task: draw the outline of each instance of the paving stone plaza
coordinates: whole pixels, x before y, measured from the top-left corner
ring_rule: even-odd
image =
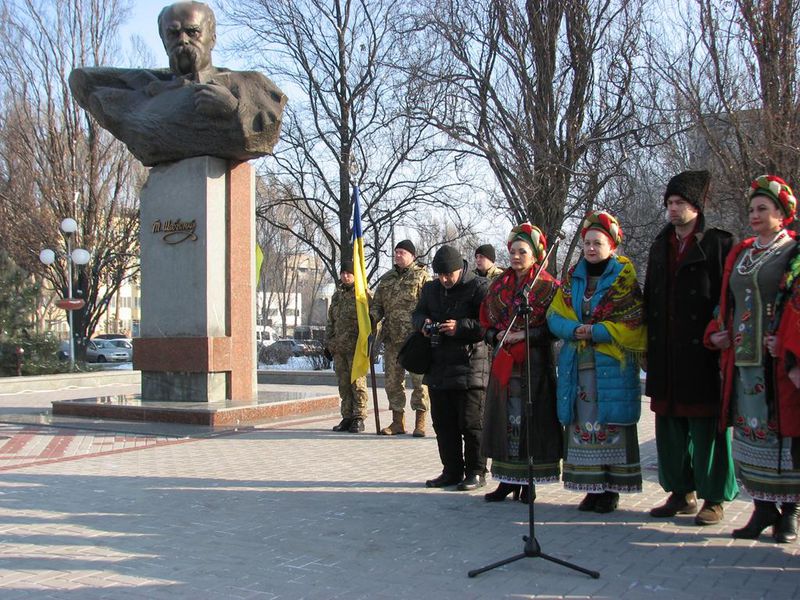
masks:
[[[371,413],[365,435],[331,433],[338,414],[317,415],[240,430],[213,433],[170,427],[120,431],[105,427],[86,429],[72,423],[57,428],[22,417],[44,409],[60,392],[53,392],[0,394],[0,529],[0,599],[201,598],[261,599],[534,598],[795,598],[800,596],[800,545],[776,545],[765,531],[761,541],[732,540],[730,530],[747,522],[752,504],[745,497],[728,504],[723,525],[699,528],[690,517],[654,521],[646,512],[665,498],[657,482],[653,420],[645,405],[639,432],[645,476],[644,493],[621,497],[619,510],[605,516],[575,510],[581,495],[564,491],[560,485],[540,486],[535,511],[536,536],[544,552],[601,573],[598,580],[539,558],[528,558],[469,579],[468,571],[521,552],[527,528],[527,507],[519,502],[484,503],[482,493],[426,489],[423,482],[440,471],[435,438],[377,437]],[[73,397],[98,391],[70,390]],[[321,394],[334,388],[319,386]]]

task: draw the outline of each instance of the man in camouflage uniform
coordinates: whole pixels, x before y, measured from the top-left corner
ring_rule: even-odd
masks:
[[[484,244],[475,249],[475,260],[476,268],[472,271],[475,275],[489,279],[491,281],[503,273],[503,270],[495,265],[496,255],[494,247],[490,244]]]
[[[354,269],[352,260],[344,260],[341,267],[340,282],[331,300],[326,327],[326,347],[333,356],[335,371],[337,375],[339,393],[341,400],[340,409],[342,420],[332,430],[356,433],[364,431],[364,421],[366,417],[368,399],[366,379],[364,375],[351,384],[351,372],[358,335],[358,326],[354,285]],[[371,300],[372,294],[367,290],[368,301]]]
[[[382,435],[405,434],[404,411],[406,401],[404,381],[406,373],[397,360],[400,349],[412,331],[411,314],[415,308],[423,285],[432,279],[426,269],[416,261],[416,250],[411,240],[403,240],[394,247],[394,267],[379,279],[370,311],[370,315],[374,323],[384,320],[382,332],[384,348],[385,387],[393,417],[392,424],[380,431]],[[411,374],[414,389],[411,398],[411,408],[416,411],[415,427],[413,433],[415,437],[425,437],[425,420],[430,404],[427,387],[422,384],[423,375]]]

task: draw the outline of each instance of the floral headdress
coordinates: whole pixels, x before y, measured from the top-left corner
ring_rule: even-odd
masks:
[[[584,238],[589,229],[596,229],[602,232],[609,238],[612,249],[616,249],[623,239],[623,233],[621,228],[617,219],[609,213],[604,211],[590,211],[585,217],[582,226],[581,237]]]
[[[771,199],[783,213],[785,217],[783,224],[785,226],[791,223],[795,218],[797,203],[796,199],[791,188],[782,178],[772,175],[762,175],[755,179],[751,184],[751,192],[749,200],[756,196],[765,196]]]
[[[546,235],[537,227],[528,222],[525,222],[512,229],[508,237],[507,244],[509,251],[513,242],[520,240],[528,244],[532,249],[535,260],[538,264],[546,257],[547,243]]]

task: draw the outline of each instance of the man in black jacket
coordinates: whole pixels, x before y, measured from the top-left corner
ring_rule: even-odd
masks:
[[[476,276],[468,270],[467,263],[454,247],[445,245],[438,250],[431,265],[438,278],[424,285],[416,308],[412,314],[413,327],[430,338],[432,350],[431,366],[424,378],[430,394],[432,419],[443,469],[441,475],[425,482],[427,487],[440,487],[456,485],[458,490],[473,490],[485,485],[486,458],[482,456],[480,445],[484,396],[488,373],[488,355],[479,321],[479,309],[488,289],[488,280]]]
[[[708,171],[687,171],[674,176],[668,184],[663,198],[669,222],[657,236],[650,250],[644,292],[648,330],[646,394],[651,397],[651,408],[656,414],[656,438],[659,466],[659,480],[664,490],[672,493],[665,503],[652,509],[650,515],[657,518],[668,518],[680,514],[695,514],[698,510],[694,492],[706,502],[694,519],[697,525],[716,525],[723,517],[723,502],[732,500],[739,493],[734,475],[729,434],[718,431],[720,405],[720,379],[717,353],[706,349],[703,344],[704,330],[711,319],[719,298],[725,259],[732,245],[732,235],[724,230],[705,227],[703,211],[710,179]]]

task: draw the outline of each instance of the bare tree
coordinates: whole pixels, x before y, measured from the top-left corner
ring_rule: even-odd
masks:
[[[463,230],[459,225],[441,218],[437,219],[432,216],[416,228],[417,238],[420,242],[416,244],[419,259],[427,263],[431,263],[437,250],[444,245],[449,245],[455,247],[465,259],[469,260],[478,244],[477,242],[478,236],[473,230]]]
[[[675,111],[682,124],[690,151],[686,162],[693,166],[710,168],[714,174],[715,212],[731,230],[745,234],[746,204],[742,199],[747,185],[753,177],[768,171],[792,180],[800,168],[800,98],[797,85],[798,73],[797,32],[800,28],[800,0],[739,0],[723,3],[706,0],[691,1],[679,24],[669,23],[664,26],[683,32],[677,45],[674,36],[668,42],[656,30],[652,64],[672,91],[673,99],[666,109]]]
[[[138,272],[138,218],[136,189],[143,179],[143,170],[122,145],[98,126],[72,99],[65,79],[75,66],[104,64],[115,55],[119,23],[126,15],[121,1],[57,0],[47,3],[30,0],[0,0],[0,83],[4,99],[0,117],[0,170],[4,181],[0,187],[1,239],[19,264],[47,279],[55,289],[67,291],[67,270],[64,260],[47,269],[36,260],[40,248],[60,246],[58,225],[64,217],[74,217],[80,226],[74,237],[74,244],[92,251],[90,264],[76,270],[73,288],[86,300],[86,307],[75,315],[75,337],[87,337],[93,332],[121,284]]]
[[[396,25],[401,5],[399,0],[233,0],[223,3],[228,17],[243,30],[238,50],[253,59],[254,66],[264,70],[289,92],[290,102],[285,115],[281,143],[276,150],[273,173],[297,194],[279,200],[289,208],[315,223],[319,238],[300,238],[323,262],[333,278],[337,276],[340,256],[351,256],[352,186],[357,182],[361,190],[362,219],[369,274],[375,273],[379,252],[391,238],[394,227],[411,223],[420,207],[453,207],[462,192],[447,154],[441,152],[444,139],[437,132],[410,118],[405,91],[395,69],[399,45]],[[352,176],[350,168],[356,162],[359,172]]]
[[[570,216],[579,216],[593,207],[610,181],[621,174],[621,168],[627,158],[627,148],[647,144],[648,126],[637,113],[636,68],[640,60],[643,2],[636,0],[490,0],[481,4],[467,0],[432,0],[414,16],[416,40],[408,71],[415,95],[409,102],[418,118],[447,134],[467,152],[484,160],[492,171],[502,194],[505,209],[514,221],[531,220],[549,234],[556,232]]]
[[[257,309],[264,324],[271,324],[270,314],[274,307],[281,319],[281,335],[286,338],[290,315],[294,326],[298,324],[295,313],[297,303],[294,295],[297,291],[299,272],[297,268],[297,258],[301,251],[301,247],[297,239],[289,231],[272,227],[270,221],[258,220],[258,242],[264,254],[264,259],[259,284],[262,302]],[[287,223],[292,223],[292,215],[281,208],[277,208],[275,217]]]
[[[304,325],[311,325],[312,310],[318,294],[324,282],[331,280],[328,271],[302,239],[319,239],[319,234],[315,233],[316,225],[302,214],[293,210],[280,199],[294,195],[291,190],[274,178],[259,178],[257,188],[257,238],[264,254],[264,259],[259,285],[262,301],[257,309],[264,323],[268,322],[270,310],[274,307],[282,318],[283,326],[282,334],[286,336],[289,313],[297,308],[297,293],[302,297],[301,309]],[[293,325],[299,325],[300,321],[294,318]]]

